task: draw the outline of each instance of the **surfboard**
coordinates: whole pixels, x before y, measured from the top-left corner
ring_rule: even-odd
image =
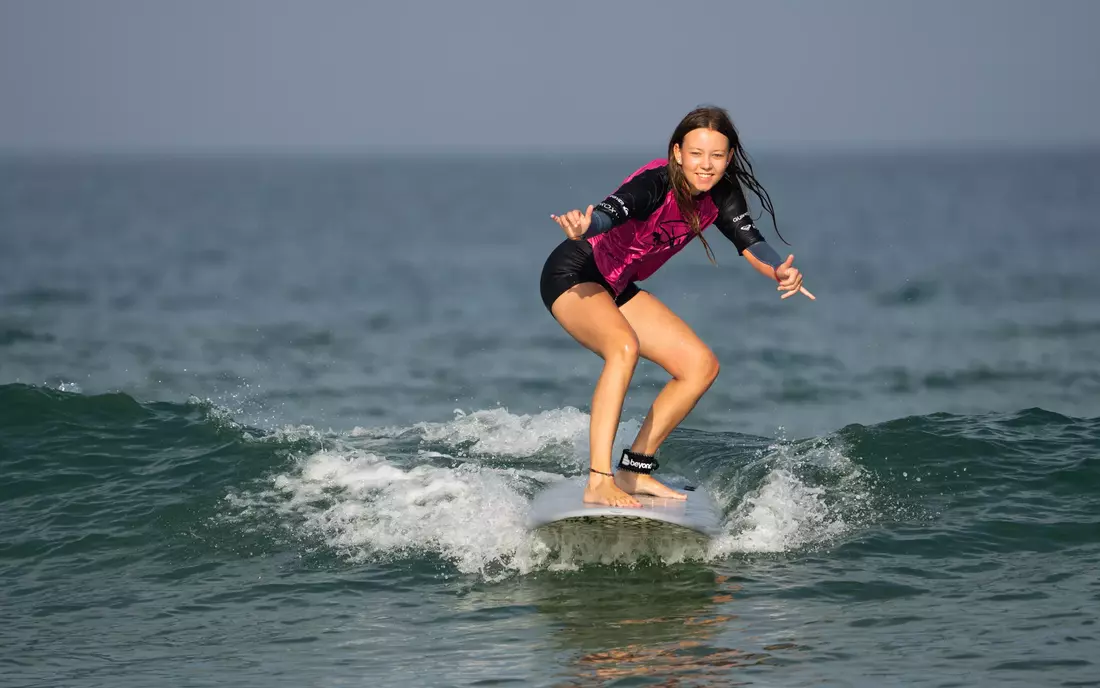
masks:
[[[636,494],[636,499],[642,504],[641,508],[614,507],[584,503],[583,498],[586,476],[563,480],[536,494],[532,502],[528,520],[529,529],[534,530],[560,524],[582,522],[607,528],[625,527],[635,530],[642,529],[666,536],[677,529],[684,535],[708,539],[716,537],[721,533],[722,513],[713,498],[702,488],[693,488],[672,477],[661,480],[670,487],[687,494],[687,500],[666,499]]]

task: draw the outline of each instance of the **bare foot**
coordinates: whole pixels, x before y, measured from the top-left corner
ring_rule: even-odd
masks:
[[[599,504],[616,507],[641,507],[640,503],[630,495],[621,490],[612,478],[598,474],[590,473],[589,480],[584,493],[583,502],[588,503]]]
[[[674,490],[664,485],[648,474],[642,474],[624,470],[616,472],[614,480],[617,486],[627,493],[648,495],[660,498],[686,500],[686,494]]]

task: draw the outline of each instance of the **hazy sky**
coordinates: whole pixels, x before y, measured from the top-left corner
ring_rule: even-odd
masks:
[[[378,2],[372,0],[0,0],[0,149],[362,148],[661,148],[681,115],[701,102],[727,106],[744,137],[757,147],[856,146],[1004,142],[1100,143],[1100,0],[758,0],[753,2],[452,0]]]

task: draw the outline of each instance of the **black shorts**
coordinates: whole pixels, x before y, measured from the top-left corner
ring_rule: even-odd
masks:
[[[545,262],[541,275],[540,284],[541,298],[548,311],[556,299],[563,293],[572,287],[582,283],[595,283],[600,285],[612,296],[617,306],[621,306],[635,296],[640,290],[632,280],[616,298],[613,290],[596,266],[591,245],[587,240],[566,239],[553,250]]]

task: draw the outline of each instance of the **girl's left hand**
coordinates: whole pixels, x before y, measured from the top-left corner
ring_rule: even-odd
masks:
[[[784,263],[776,268],[776,277],[779,283],[777,290],[786,292],[780,298],[785,299],[798,293],[802,293],[812,300],[816,300],[816,297],[806,289],[802,287],[803,277],[800,271],[792,266],[794,257],[791,253]]]

